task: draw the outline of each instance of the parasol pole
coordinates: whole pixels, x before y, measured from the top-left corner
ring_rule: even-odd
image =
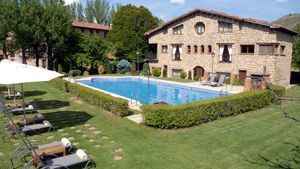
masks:
[[[24,91],[23,82],[21,85],[22,99],[22,107],[23,109],[24,123],[26,127],[26,117],[25,104]]]

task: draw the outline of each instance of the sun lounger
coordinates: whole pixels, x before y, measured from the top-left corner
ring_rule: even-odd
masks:
[[[9,113],[11,113],[15,115],[22,114],[23,114],[23,108],[22,107],[20,108],[16,108],[9,110]],[[27,106],[29,107],[25,107],[25,112],[26,114],[31,113],[36,113],[37,112],[33,106],[31,105]]]
[[[14,99],[12,98],[21,99],[22,97],[22,93],[20,92],[15,93],[17,94],[12,94],[10,93],[3,96],[3,98],[8,100],[9,99]]]
[[[43,123],[39,124],[37,124],[26,126],[20,130],[25,134],[25,136],[33,135],[38,134],[39,134],[47,132],[50,132],[51,129],[54,129],[52,124],[48,121],[43,121]]]
[[[223,86],[226,76],[223,74],[222,74],[219,79],[218,83],[213,83],[209,85],[213,87],[218,87]]]
[[[79,149],[78,149],[75,154],[73,154],[65,156],[42,161],[41,169],[62,169],[69,168],[67,169],[78,168],[85,169],[89,167],[96,167],[96,166],[93,160],[87,156],[85,152],[83,150]]]
[[[43,123],[44,119],[44,116],[39,114],[37,115],[36,115],[32,117],[26,117],[24,121],[24,119],[20,119],[13,122],[17,125],[17,126],[22,127],[26,125],[31,125],[36,124]],[[10,122],[10,126],[13,127],[12,122]]]
[[[44,149],[55,146],[61,145],[65,147],[66,151],[66,152],[70,153],[72,150],[76,150],[75,146],[73,146],[71,142],[66,138],[63,138],[59,141],[57,141],[42,145],[39,145],[33,148],[38,150],[40,149]]]
[[[210,80],[208,81],[203,81],[199,83],[202,85],[212,85],[210,84],[214,83],[214,82],[216,78],[216,74],[211,74],[210,76]]]

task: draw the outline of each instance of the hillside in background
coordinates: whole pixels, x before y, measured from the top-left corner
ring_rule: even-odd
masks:
[[[284,16],[273,22],[274,23],[279,24],[285,27],[292,29],[298,24],[300,24],[300,14],[289,14],[285,16]]]

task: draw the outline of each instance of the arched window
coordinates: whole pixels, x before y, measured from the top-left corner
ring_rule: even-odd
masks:
[[[197,53],[198,52],[198,48],[197,45],[194,45],[194,53]]]
[[[189,44],[187,47],[187,53],[190,54],[191,52],[191,46]]]
[[[201,45],[201,53],[204,53],[205,52],[205,48],[204,45]]]
[[[204,23],[200,22],[199,22],[195,25],[195,29],[197,33],[201,35],[202,34],[205,32],[205,27]]]
[[[210,45],[208,45],[208,52],[209,54],[212,53],[212,46]]]

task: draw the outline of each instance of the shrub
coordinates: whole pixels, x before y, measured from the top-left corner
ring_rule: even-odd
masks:
[[[61,64],[58,64],[58,70],[57,68],[58,73],[63,73],[63,68]]]
[[[152,75],[156,77],[160,77],[161,75],[161,69],[156,67],[157,68],[153,68],[152,73]]]
[[[123,60],[120,61],[117,65],[117,73],[123,74],[130,71],[131,65],[128,61],[123,59]]]
[[[164,106],[144,105],[142,108],[144,113],[145,119],[145,124],[149,126],[168,129],[177,128],[183,128],[197,125],[214,120],[228,116],[244,113],[250,111],[256,110],[264,107],[274,102],[275,100],[274,94],[268,90],[261,90],[255,90],[233,95],[212,99],[174,106]],[[275,92],[282,94],[282,88],[280,88],[280,92]]]
[[[102,108],[113,113],[114,114],[118,116],[123,116],[121,117],[128,115],[129,111],[128,105],[128,101],[124,99],[120,98],[117,98],[112,96],[93,89],[88,88],[75,83],[70,83],[62,79],[58,78],[51,81],[51,83],[56,87],[66,92],[69,92],[77,97],[82,99],[91,104]]]
[[[84,71],[83,74],[83,76],[89,76],[89,72],[88,71]]]
[[[195,82],[196,81],[199,81],[201,79],[198,77],[194,77]]]
[[[192,75],[191,71],[188,71],[188,79],[191,80],[192,80]]]
[[[77,76],[81,76],[82,72],[79,70],[70,70],[69,72],[69,76],[76,77]]]
[[[145,62],[143,65],[143,68],[142,73],[146,76],[151,76],[150,68],[149,63]]]
[[[188,74],[184,71],[181,71],[180,74],[180,78],[182,79],[186,79],[187,75]]]
[[[103,65],[100,65],[98,68],[98,74],[101,75],[105,73],[105,69]]]
[[[134,61],[131,65],[131,74],[134,75],[137,73],[136,68],[136,63]]]
[[[243,82],[242,84],[236,76],[235,76],[233,80],[233,81],[232,85],[235,86],[243,86]]]

